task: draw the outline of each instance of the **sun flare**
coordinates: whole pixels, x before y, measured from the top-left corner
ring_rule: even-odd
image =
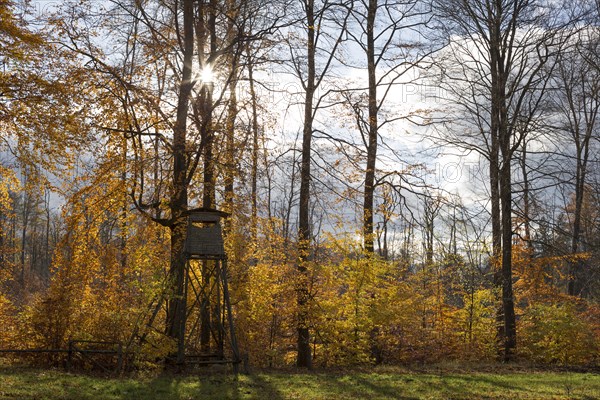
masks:
[[[200,73],[200,78],[202,83],[213,83],[214,79],[214,74],[212,69],[210,65],[206,65],[202,70]]]

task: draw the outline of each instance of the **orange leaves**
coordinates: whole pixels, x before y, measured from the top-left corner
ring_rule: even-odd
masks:
[[[583,253],[571,255],[544,257],[532,257],[529,249],[521,245],[514,245],[513,250],[513,264],[515,275],[518,279],[515,284],[515,295],[519,306],[517,310],[519,339],[518,350],[520,354],[532,360],[545,363],[572,364],[588,363],[597,357],[599,349],[596,343],[600,333],[598,319],[589,316],[598,316],[597,307],[582,299],[576,299],[565,294],[565,286],[569,265],[580,260],[587,260],[591,254]]]
[[[518,244],[513,246],[513,269],[514,275],[517,279],[514,288],[517,297],[528,302],[547,301],[553,302],[559,299],[568,299],[564,293],[563,287],[568,278],[568,269],[570,264],[589,259],[590,253],[580,253],[572,255],[537,257],[531,257],[531,250],[522,245]]]
[[[14,5],[10,0],[0,0],[0,45],[3,54],[8,60],[21,61],[27,56],[25,50],[29,47],[41,44],[42,40],[40,36],[28,30],[23,23],[24,19],[16,17],[13,10]],[[0,79],[0,87],[2,87],[2,83]]]

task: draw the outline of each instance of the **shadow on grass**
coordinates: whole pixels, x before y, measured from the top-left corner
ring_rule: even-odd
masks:
[[[134,385],[140,395],[134,398],[157,400],[170,399],[196,399],[225,400],[260,399],[285,400],[274,385],[259,375],[208,374],[200,374],[196,375],[190,374],[183,376],[165,374],[147,383],[146,387]],[[122,396],[123,399],[128,399],[133,397]]]
[[[251,397],[246,397],[253,399],[257,398],[262,399],[285,400],[285,398],[272,382],[270,382],[263,377],[263,376],[259,374],[257,375],[244,375],[241,377],[247,379],[250,383],[248,388],[243,388],[245,394],[249,395]],[[255,389],[254,393],[250,388],[251,389]]]
[[[487,398],[491,399],[520,398],[524,397],[531,398],[557,398],[565,395],[569,398],[563,378],[554,385],[548,383],[548,376],[541,378],[527,374],[516,374],[508,375],[498,374],[494,375],[474,373],[470,374],[421,375],[418,380],[429,386],[429,390],[438,394],[442,394],[444,398],[456,399]]]
[[[165,373],[149,378],[113,378],[80,374],[73,374],[55,370],[41,370],[21,368],[4,368],[0,367],[0,399],[17,399],[24,400],[31,399],[92,400],[164,400],[195,399],[226,400],[262,399],[285,400],[277,386],[266,377],[259,375],[237,375],[222,373],[208,373],[188,374],[182,375]]]
[[[345,377],[338,378],[335,382],[343,393],[359,392],[360,398],[377,398],[386,399],[409,400],[419,399],[420,398],[413,395],[407,395],[401,386],[382,382],[375,383],[361,375],[357,375],[349,378]]]
[[[385,374],[373,376],[367,376],[361,374],[339,377],[336,383],[344,393],[354,393],[365,398],[392,399],[418,399],[422,398],[459,399],[502,398],[512,395],[517,397],[540,394],[527,386],[527,382],[511,383],[506,382],[501,379],[495,379],[482,375],[463,375],[459,374],[441,375],[422,374],[415,376],[408,374]]]
[[[57,370],[6,368],[0,367],[0,399],[120,400],[130,399],[151,400],[166,400],[219,399],[244,400],[249,399],[284,400],[289,398],[302,399],[352,400],[357,399],[387,399],[410,400],[423,398],[438,399],[465,399],[570,398],[587,399],[600,398],[600,378],[591,375],[521,374],[464,374],[460,373],[438,374],[379,372],[351,372],[341,373],[329,372],[291,373],[271,371],[249,375],[236,375],[203,371],[196,374],[179,375],[166,373],[151,377],[121,378],[110,378],[79,374],[72,374]]]
[[[203,374],[190,374],[183,376],[165,374],[143,385],[134,384],[133,388],[136,398],[153,400],[174,399],[194,399],[231,400],[254,399],[258,398],[265,399],[283,400],[278,391],[272,385],[256,376],[220,374],[207,375]],[[131,392],[121,398],[129,400]]]

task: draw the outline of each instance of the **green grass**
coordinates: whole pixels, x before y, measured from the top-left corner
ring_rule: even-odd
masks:
[[[221,374],[175,375],[168,374],[131,378],[110,378],[68,373],[60,370],[45,370],[14,367],[0,367],[0,399],[20,399],[106,400],[129,399],[157,400],[182,399],[259,399],[269,400],[298,399],[304,400],[315,399],[349,400],[358,399],[594,399],[600,399],[600,375],[587,373],[526,371],[484,372],[462,372],[450,369],[438,369],[434,372],[418,372],[393,368],[376,368],[371,371],[326,371],[305,373],[289,371],[285,372],[262,372],[237,376]]]

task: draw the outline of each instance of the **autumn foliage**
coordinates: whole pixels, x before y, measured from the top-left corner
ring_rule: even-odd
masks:
[[[277,40],[269,34],[298,21],[254,21],[255,10],[242,10],[225,1],[207,15],[195,11],[204,2],[178,1],[153,3],[152,8],[117,2],[118,16],[135,20],[131,26],[111,20],[86,1],[57,8],[37,29],[27,7],[18,15],[16,2],[0,0],[0,287],[0,349],[65,350],[72,341],[119,342],[131,368],[161,368],[178,348],[172,318],[177,301],[192,304],[202,298],[188,286],[178,293],[174,279],[182,266],[187,211],[195,207],[223,208],[230,214],[223,224],[233,318],[239,346],[252,366],[287,367],[297,363],[299,329],[309,329],[311,363],[318,367],[500,360],[502,351],[502,282],[513,286],[517,333],[516,359],[540,364],[598,366],[600,359],[600,216],[598,182],[578,186],[575,194],[562,175],[556,189],[565,204],[549,206],[529,197],[527,175],[507,184],[502,232],[491,232],[487,204],[465,206],[459,194],[451,195],[417,174],[430,168],[418,162],[399,168],[394,144],[379,143],[385,132],[370,131],[373,146],[379,145],[390,167],[365,167],[367,158],[374,164],[375,153],[365,156],[365,128],[378,122],[365,114],[364,98],[335,89],[323,91],[337,96],[306,111],[313,124],[304,134],[319,134],[309,151],[302,173],[297,138],[281,145],[279,113],[267,100],[277,92],[255,93],[265,56],[289,46],[283,54],[304,54],[296,33]],[[398,120],[418,119],[421,127],[430,125],[430,112],[402,117],[370,103],[370,114],[380,112],[380,127]],[[187,69],[211,63],[226,78],[223,87],[202,80]],[[64,364],[65,353],[25,355],[33,363]],[[350,134],[356,123],[364,136],[355,143],[326,131],[334,126]],[[276,67],[287,62],[295,73],[303,74],[303,55],[292,61],[276,59]],[[339,121],[315,118],[319,106],[338,113]],[[342,57],[334,53],[346,37],[341,32],[323,74]],[[180,33],[178,3],[186,4],[186,34]],[[195,309],[184,327],[194,333],[201,316]],[[509,281],[499,279],[500,265],[512,267]],[[504,233],[504,254],[494,247],[497,233]],[[115,37],[114,48],[107,48],[98,37]],[[202,265],[195,260],[191,271],[202,276]],[[400,43],[396,47],[409,51],[420,46]],[[314,24],[298,28],[314,36]],[[368,179],[368,205],[361,208]],[[553,127],[539,125],[535,135]],[[307,196],[299,197],[301,183]]]
[[[388,261],[363,255],[357,243],[332,239],[321,248],[322,257],[309,267],[311,302],[309,312],[314,339],[312,346],[315,365],[323,367],[361,365],[377,363],[407,364],[459,360],[494,360],[497,355],[496,328],[497,297],[485,271],[480,282],[471,277],[473,272],[461,257],[449,256],[442,262],[416,267],[401,259]],[[89,193],[82,203],[72,204],[73,210],[66,218],[69,229],[54,252],[52,276],[47,289],[30,295],[27,303],[15,304],[10,295],[1,297],[2,347],[41,348],[64,348],[71,338],[127,342],[136,353],[138,366],[151,365],[171,350],[173,345],[161,330],[162,319],[157,317],[152,327],[146,326],[154,299],[164,290],[168,238],[166,232],[130,213],[122,213],[118,202],[101,202],[106,208],[86,209],[85,204],[99,204],[95,196],[105,196],[106,190]],[[273,232],[266,231],[257,244],[248,242],[241,232],[231,232],[228,245],[236,259],[231,264],[230,274],[236,325],[241,347],[253,365],[279,367],[294,364],[294,333],[296,309],[294,286],[298,276],[292,262],[293,253],[285,251],[286,243]],[[561,288],[560,272],[566,260],[530,258],[523,246],[516,246],[518,325],[520,358],[536,362],[566,365],[591,365],[598,361],[599,309],[590,301],[566,296]],[[118,228],[125,222],[127,227],[126,237]],[[139,342],[140,335],[145,335],[144,343]]]

